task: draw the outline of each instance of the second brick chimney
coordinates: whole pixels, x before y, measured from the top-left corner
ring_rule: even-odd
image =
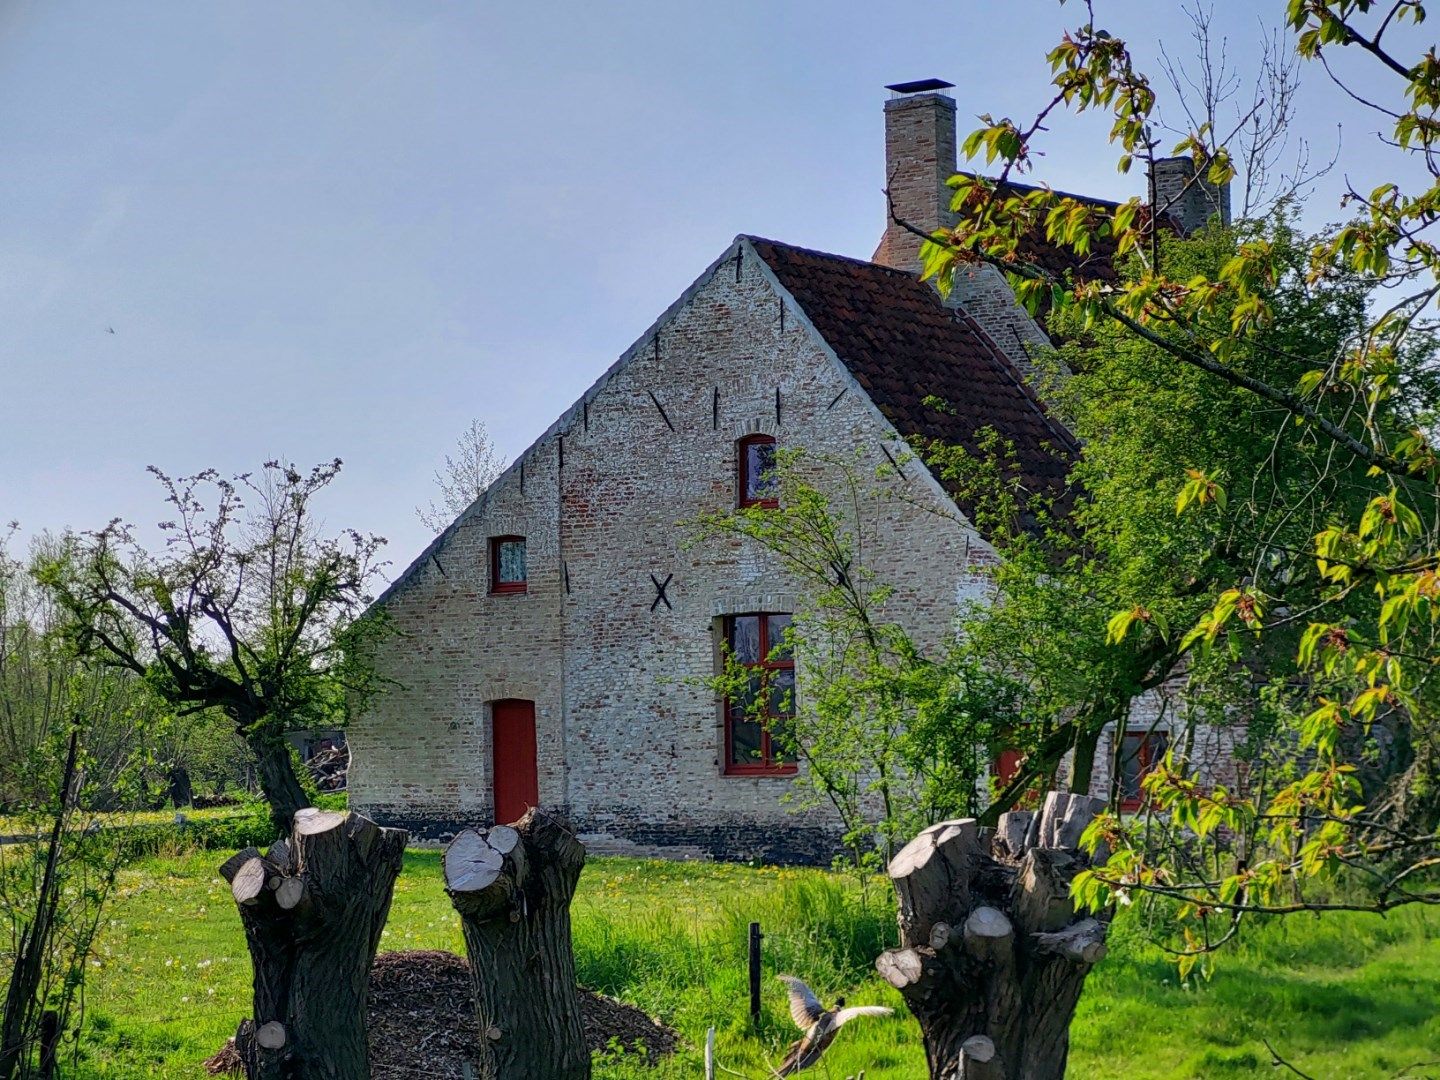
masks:
[[[1194,179],[1195,163],[1191,157],[1181,156],[1156,159],[1152,167],[1153,203],[1168,214],[1183,234],[1188,235],[1205,226],[1212,217],[1218,214],[1222,225],[1230,224],[1231,213],[1229,184],[1217,185],[1204,176]]]
[[[946,183],[956,171],[956,105],[948,92],[954,85],[936,78],[887,86],[893,95],[885,104],[886,186],[894,216],[928,233],[954,221],[949,208],[951,193]],[[894,221],[887,212],[886,230],[872,261],[909,272],[919,272],[921,239]]]

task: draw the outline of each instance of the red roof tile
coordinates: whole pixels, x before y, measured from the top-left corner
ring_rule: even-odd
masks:
[[[755,248],[833,350],[903,438],[917,441],[938,440],[980,454],[980,431],[988,426],[1013,445],[1022,480],[1030,491],[1059,494],[1078,444],[1049,412],[1015,366],[969,315],[945,305],[933,288],[905,272],[872,263],[799,248],[764,239],[750,238]],[[943,408],[926,402],[936,398]]]

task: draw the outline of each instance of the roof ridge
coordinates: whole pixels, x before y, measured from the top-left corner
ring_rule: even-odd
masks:
[[[1047,190],[1060,197],[1069,198],[1100,206],[1116,208],[1122,205],[1122,201],[1098,197],[1065,190],[1043,183],[1028,183],[1006,178],[1004,185],[1013,188],[1031,191]],[[966,170],[960,170],[956,174],[1000,184],[1000,178]]]
[[[913,280],[918,280],[913,273],[867,259],[839,254],[760,236],[742,233],[736,236],[736,240],[744,239],[753,244],[765,244],[821,258],[858,265]]]

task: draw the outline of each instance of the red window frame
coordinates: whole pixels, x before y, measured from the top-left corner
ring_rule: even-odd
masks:
[[[1139,763],[1136,786],[1142,788],[1134,797],[1119,789],[1121,811],[1139,811],[1145,804],[1142,785],[1144,777],[1151,772],[1168,749],[1169,743],[1168,732],[1146,729],[1124,731],[1121,737],[1123,741],[1137,740],[1138,744],[1137,756]],[[1117,766],[1130,755],[1126,753],[1115,762]]]
[[[526,537],[516,535],[494,536],[489,539],[490,584],[490,594],[504,594],[525,593],[528,588],[528,550],[526,562],[526,578],[516,582],[501,582],[500,577],[500,550],[502,544],[518,542],[525,545]]]
[[[750,459],[750,448],[761,445],[776,446],[776,439],[772,436],[761,434],[752,434],[737,441],[736,446],[737,468],[737,488],[738,506],[743,507],[778,508],[779,504],[778,496],[772,497],[751,498],[747,495],[751,488]]]
[[[769,719],[789,719],[794,713],[794,690],[791,694],[791,713],[785,714],[773,711],[770,707],[769,686],[773,671],[794,671],[793,654],[776,660],[771,654],[776,643],[771,641],[770,620],[779,617],[791,619],[790,612],[745,612],[725,617],[723,625],[726,652],[732,649],[735,621],[741,618],[759,618],[759,661],[744,666],[761,671],[761,694],[766,706],[761,728],[761,761],[736,762],[733,757],[734,750],[731,700],[727,697],[722,704],[725,719],[723,757],[725,775],[790,775],[797,772],[797,762],[777,760],[772,746]]]
[[[1005,747],[994,751],[991,762],[991,776],[994,782],[994,790],[997,794],[1007,786],[1019,772],[1029,752],[1011,747]],[[1014,809],[1027,809],[1038,808],[1040,804],[1039,792],[1035,786],[1030,786],[1016,801]]]
[[[992,764],[992,774],[1002,787],[1008,784],[1015,776],[1019,772],[1024,753],[1017,749],[1008,748],[999,750],[995,755]]]

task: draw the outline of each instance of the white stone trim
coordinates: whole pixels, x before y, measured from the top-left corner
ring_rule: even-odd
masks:
[[[756,613],[794,614],[797,610],[798,599],[794,594],[749,590],[739,590],[718,595],[711,602],[711,617]]]

